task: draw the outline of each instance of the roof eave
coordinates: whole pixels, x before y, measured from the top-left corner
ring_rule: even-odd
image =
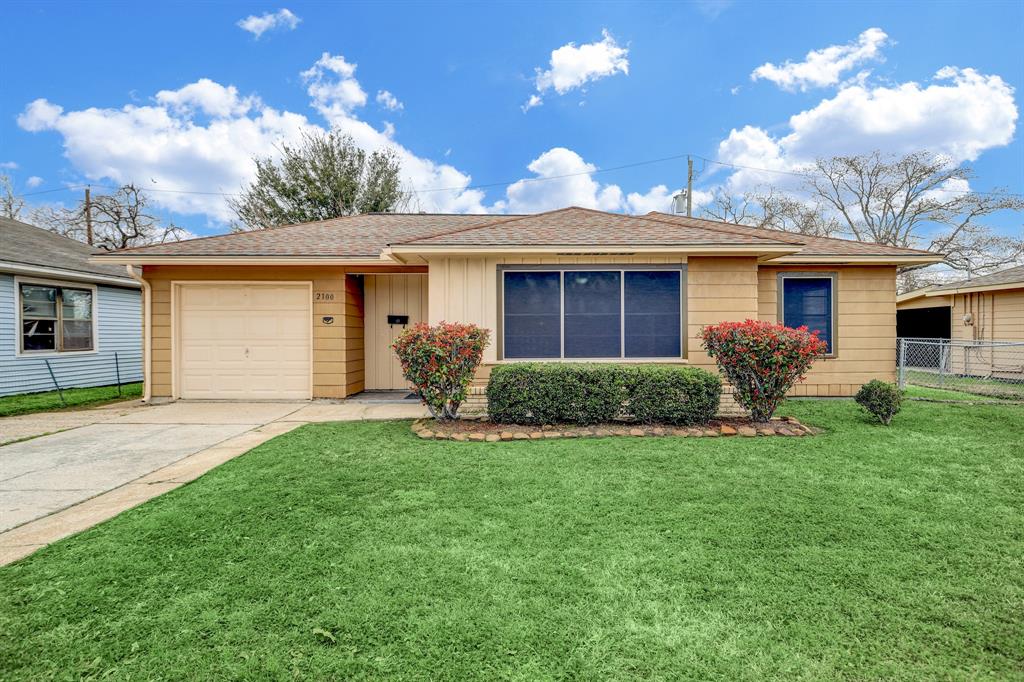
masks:
[[[139,284],[127,276],[121,277],[110,274],[103,274],[52,267],[6,261],[0,261],[0,271],[16,275],[102,284],[106,284],[129,288],[139,288]]]
[[[772,264],[831,264],[872,265],[917,265],[941,263],[945,258],[940,255],[868,255],[864,254],[852,255],[805,255],[797,253],[796,255],[784,256],[768,261]]]
[[[1024,288],[1024,281],[1019,281],[1015,282],[1011,282],[978,286],[969,286],[956,288],[936,289],[925,293],[924,295],[929,297],[951,295],[969,293],[975,293]]]

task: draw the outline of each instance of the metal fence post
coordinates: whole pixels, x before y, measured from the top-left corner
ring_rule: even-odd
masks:
[[[946,360],[949,355],[949,348],[944,341],[940,340],[939,345],[939,383],[941,387],[945,387],[945,370]]]
[[[118,352],[115,351],[114,355],[116,376],[117,382],[117,389],[118,397],[122,397],[121,382],[119,367],[119,363]]]
[[[906,378],[905,374],[907,339],[900,337],[899,341],[898,376],[898,386],[902,391],[906,386]]]
[[[62,389],[57,380],[50,364],[49,360],[43,360],[48,370],[52,380],[58,392],[61,401],[64,406],[68,406],[63,395]]]

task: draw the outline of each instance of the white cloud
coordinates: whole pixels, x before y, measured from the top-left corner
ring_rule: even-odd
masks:
[[[805,91],[812,87],[820,87],[838,84],[843,73],[865,62],[882,59],[881,49],[888,41],[887,33],[878,28],[869,28],[860,34],[856,42],[843,45],[836,45],[808,52],[803,62],[787,61],[781,65],[766,63],[756,68],[751,74],[751,80],[765,79],[772,82],[784,89]]]
[[[592,177],[597,167],[587,162],[576,152],[563,147],[555,147],[541,154],[528,165],[528,170],[534,173],[533,177],[520,180],[507,187],[505,198],[492,206],[492,210],[515,213],[530,213],[550,210],[571,206],[578,206],[608,211],[644,214],[653,211],[670,212],[672,196],[680,190],[670,190],[664,185],[657,185],[644,194],[633,192],[626,195],[617,184],[603,184]],[[695,193],[695,206],[706,200],[703,193]]]
[[[41,97],[28,104],[25,109],[17,118],[18,125],[26,131],[36,132],[52,128],[63,112],[63,108],[53,104]]]
[[[212,116],[224,118],[243,115],[260,104],[259,99],[255,97],[240,97],[237,88],[233,86],[226,87],[207,78],[203,78],[196,82],[185,86],[178,90],[165,90],[158,92],[155,98],[159,104],[169,105],[176,113],[189,114],[196,109]]]
[[[307,86],[307,92],[313,100],[313,106],[328,120],[335,116],[346,115],[356,108],[364,106],[367,100],[367,95],[354,75],[358,65],[347,62],[342,55],[332,55],[325,51],[319,60],[311,67],[300,74]]]
[[[396,111],[404,109],[404,104],[397,99],[392,93],[387,90],[379,90],[375,98],[377,103],[389,111]]]
[[[30,189],[35,188],[43,184],[44,179],[38,176],[30,176],[25,183],[26,187]]]
[[[0,162],[0,169],[9,170],[14,170],[19,167],[17,163],[13,161],[8,161],[4,162]]]
[[[235,216],[219,193],[234,194],[254,176],[253,156],[276,156],[280,142],[297,143],[303,130],[322,130],[329,126],[352,135],[358,145],[370,151],[387,147],[395,150],[401,162],[404,185],[415,190],[446,188],[443,192],[418,193],[412,209],[445,212],[484,212],[483,191],[466,189],[472,178],[452,166],[423,158],[393,141],[394,127],[387,122],[379,129],[357,118],[353,111],[366,103],[366,94],[354,76],[356,67],[342,57],[325,54],[303,75],[311,100],[309,105],[323,116],[328,126],[317,124],[302,114],[268,107],[256,97],[240,97],[236,88],[204,79],[175,90],[160,91],[149,106],[128,104],[120,108],[90,108],[68,112],[43,98],[30,103],[17,119],[21,128],[33,132],[52,130],[62,135],[65,156],[82,176],[94,180],[106,178],[118,183],[134,182],[154,190],[176,190],[152,192],[151,199],[163,209],[188,214],[203,214],[215,222],[227,222]],[[210,120],[196,120],[193,115],[197,110],[210,115]]]
[[[265,31],[281,28],[286,28],[293,31],[302,20],[285,7],[273,13],[266,13],[260,16],[252,15],[238,21],[237,26],[246,31],[252,33],[257,41]]]
[[[719,145],[718,158],[729,163],[779,170],[796,170],[820,157],[866,153],[876,150],[897,154],[925,150],[949,156],[953,162],[974,161],[984,150],[1009,144],[1013,138],[1018,114],[1013,88],[998,76],[982,74],[972,69],[945,67],[926,85],[911,82],[895,85],[873,86],[866,84],[847,85],[833,96],[790,118],[788,133],[776,138],[761,128],[749,125],[732,131]],[[740,169],[729,178],[730,187],[738,191],[769,181],[777,185],[785,180],[784,176]]]
[[[619,45],[607,30],[602,30],[602,41],[579,45],[571,42],[552,51],[548,69],[536,68],[535,84],[537,91],[522,108],[524,112],[542,103],[541,95],[552,88],[560,95],[581,87],[588,83],[620,73],[629,74],[628,48]]]

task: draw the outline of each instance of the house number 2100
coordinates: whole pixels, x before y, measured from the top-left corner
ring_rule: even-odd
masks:
[[[315,292],[315,301],[333,301],[335,297],[334,293],[326,292]]]

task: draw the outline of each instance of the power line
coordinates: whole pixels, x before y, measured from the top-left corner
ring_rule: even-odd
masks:
[[[516,180],[437,188],[410,190],[411,194],[418,195],[440,192],[478,190],[510,186],[517,183],[535,183],[582,176],[588,176],[678,160],[692,156],[706,163],[741,170],[746,170],[805,178],[811,175],[826,176],[815,173],[763,168],[720,161],[701,156],[684,153],[653,159],[584,171],[532,178],[520,178]],[[146,192],[156,192],[191,195],[216,196],[235,198],[240,195],[233,193],[210,191],[166,189],[148,187],[139,187]],[[26,197],[62,191],[77,191],[90,186],[104,189],[117,190],[117,186],[93,184],[81,184],[65,187],[20,194],[15,196]],[[1022,193],[1001,192],[974,190],[962,190],[946,188],[935,188],[931,191],[951,193],[996,195],[1024,197]],[[788,192],[797,192],[802,190],[796,188],[784,190]]]

